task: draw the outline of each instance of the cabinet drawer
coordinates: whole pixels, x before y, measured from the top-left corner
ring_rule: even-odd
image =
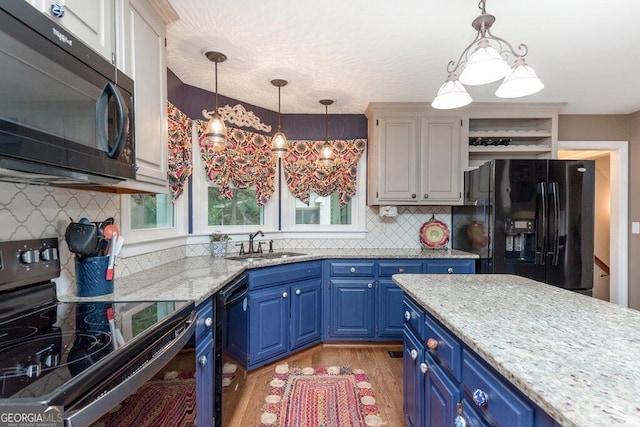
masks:
[[[475,259],[463,259],[457,260],[447,259],[445,260],[429,260],[426,264],[426,274],[475,274]]]
[[[508,382],[483,363],[466,348],[463,352],[462,375],[462,387],[466,396],[473,402],[472,396],[477,389],[486,393],[487,399],[484,406],[475,405],[477,410],[492,424],[503,426],[524,427],[533,427],[534,410],[517,391],[511,388]]]
[[[424,341],[424,313],[422,309],[412,300],[406,297],[405,297],[403,301],[403,308],[404,324],[409,327],[412,332],[421,340],[419,341]]]
[[[371,276],[375,276],[375,262],[350,262],[347,261],[343,262],[330,262],[330,275],[333,276],[352,277]]]
[[[258,289],[285,283],[290,283],[296,281],[321,277],[321,262],[304,262],[274,267],[267,267],[249,271],[249,283],[250,289]]]
[[[424,330],[424,341],[426,346],[426,350],[446,372],[447,371],[457,379],[460,380],[461,362],[461,346],[460,342],[435,320],[428,315],[425,315]],[[433,348],[430,347],[430,340],[436,340],[431,342],[435,344]]]
[[[411,274],[417,274],[422,273],[423,261],[404,261],[400,262],[378,262],[378,275],[381,277],[389,277],[395,274],[400,274],[404,273]]]

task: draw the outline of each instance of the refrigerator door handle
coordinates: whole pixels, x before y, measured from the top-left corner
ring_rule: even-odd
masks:
[[[545,266],[546,254],[546,244],[547,214],[547,190],[545,182],[539,182],[537,188],[536,217],[536,256],[537,260],[536,263],[541,266]]]
[[[559,258],[560,244],[559,219],[559,213],[560,209],[559,205],[558,186],[558,182],[551,182],[550,186],[553,202],[554,227],[552,228],[554,229],[552,258],[552,265],[557,267]]]

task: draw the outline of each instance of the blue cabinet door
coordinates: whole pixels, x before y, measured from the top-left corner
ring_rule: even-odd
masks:
[[[264,360],[278,355],[287,353],[288,349],[289,319],[289,286],[277,286],[263,290],[250,292],[249,303],[249,323],[250,327],[249,352],[249,365],[254,365]]]
[[[316,342],[320,342],[322,337],[321,322],[321,283],[320,279],[314,279],[293,284],[290,289],[291,297],[291,324],[290,349],[295,349],[302,346]]]
[[[422,407],[424,388],[424,376],[420,370],[420,364],[423,359],[423,347],[418,339],[406,327],[403,333],[403,344],[404,349],[403,360],[404,373],[403,390],[403,410],[407,426],[412,427],[423,427],[422,414]]]
[[[450,379],[436,364],[426,352],[424,361],[428,367],[428,371],[425,380],[424,409],[424,414],[425,426],[434,427],[449,427],[453,425],[456,415],[456,407],[458,402],[460,402],[460,393],[459,386]]]
[[[198,426],[206,426],[211,425],[214,414],[214,378],[213,329],[213,303],[211,299],[208,299],[197,306],[197,322],[195,335],[196,347],[196,382],[197,402],[196,406]]]
[[[352,339],[365,338],[373,338],[375,334],[374,303],[375,290],[374,288],[373,279],[369,280],[364,279],[354,280],[335,280],[331,280],[330,291],[331,296],[330,309],[330,335],[333,337],[348,337]]]
[[[403,299],[404,293],[391,279],[379,279],[379,285],[377,302],[378,312],[378,336],[383,337],[395,338],[402,339],[402,330],[404,325],[403,304]]]

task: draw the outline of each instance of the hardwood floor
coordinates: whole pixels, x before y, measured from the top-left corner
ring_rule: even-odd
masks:
[[[268,391],[268,385],[274,373],[275,365],[282,363],[287,363],[291,366],[318,368],[335,365],[363,369],[368,376],[373,388],[381,418],[391,427],[400,427],[405,425],[402,408],[403,385],[402,381],[403,371],[402,358],[393,358],[389,356],[389,351],[402,351],[402,344],[379,344],[375,343],[353,344],[329,344],[318,345],[289,357],[255,370],[247,374],[243,392],[229,422],[222,427],[239,427],[256,426],[260,425],[261,409]],[[229,409],[225,408],[229,416]]]

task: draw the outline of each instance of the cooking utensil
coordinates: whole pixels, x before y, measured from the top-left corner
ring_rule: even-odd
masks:
[[[440,220],[436,220],[434,216],[432,216],[431,220],[423,224],[420,230],[420,239],[423,244],[430,248],[439,248],[445,246],[449,240],[449,230],[446,224]]]
[[[114,263],[117,240],[118,236],[116,231],[113,231],[111,239],[111,244],[109,256],[109,260],[108,267],[106,273],[106,279],[108,280],[112,280],[113,278]]]
[[[65,239],[70,251],[81,257],[90,256],[95,256],[99,250],[99,242],[98,233],[96,225],[92,223],[88,224],[71,222],[65,230]]]
[[[104,227],[104,234],[103,234],[106,239],[110,239],[113,237],[114,233],[117,234],[119,230],[117,226],[113,224],[109,224]]]
[[[116,244],[114,257],[120,256],[119,255],[119,254],[121,250],[124,243],[124,237],[122,236],[118,236]]]

